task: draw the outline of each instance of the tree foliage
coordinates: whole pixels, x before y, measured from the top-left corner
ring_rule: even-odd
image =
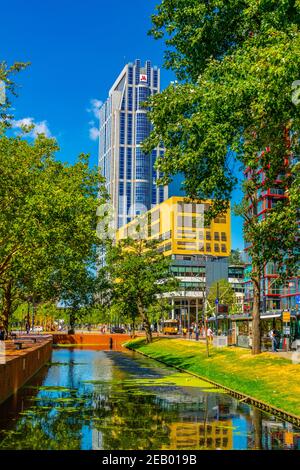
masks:
[[[152,342],[151,327],[151,321],[155,309],[158,310],[164,293],[176,291],[177,281],[173,277],[169,269],[171,261],[162,254],[158,252],[158,241],[134,240],[129,238],[121,241],[117,245],[109,247],[107,254],[107,271],[111,282],[112,292],[112,303],[123,305],[125,314],[132,318],[133,324],[139,318],[144,324],[146,332],[147,341]]]
[[[98,170],[89,168],[88,156],[81,154],[73,166],[56,160],[55,155],[59,148],[54,139],[48,139],[41,134],[32,142],[22,137],[8,137],[3,134],[0,140],[0,203],[1,207],[0,220],[0,284],[2,303],[2,321],[7,331],[9,317],[13,309],[12,301],[16,299],[22,302],[29,299],[37,303],[47,300],[57,301],[61,299],[65,301],[73,299],[73,305],[77,305],[87,299],[88,291],[94,282],[93,268],[95,268],[97,248],[100,242],[96,234],[97,219],[96,214],[98,205],[106,199],[102,176],[98,175]]]
[[[216,311],[216,306],[215,302],[218,298],[218,305],[228,305],[228,310],[231,314],[236,304],[236,298],[235,293],[230,283],[226,279],[222,279],[215,282],[210,287],[207,299],[207,310],[209,314],[214,315]]]
[[[153,131],[143,147],[147,153],[162,141],[166,148],[165,155],[158,160],[157,167],[164,175],[161,182],[167,183],[178,172],[185,174],[185,187],[188,197],[204,199],[212,198],[214,203],[208,216],[211,218],[225,211],[237,182],[237,170],[247,171],[250,178],[243,184],[244,200],[238,211],[245,221],[244,231],[249,247],[248,251],[252,266],[252,279],[254,286],[254,352],[260,352],[259,312],[260,278],[267,262],[272,261],[277,264],[280,277],[284,279],[294,274],[299,258],[296,243],[298,234],[299,180],[299,164],[294,157],[299,154],[299,106],[293,98],[293,84],[299,79],[300,59],[300,37],[299,33],[300,3],[294,0],[225,0],[206,1],[190,0],[163,0],[157,8],[157,14],[153,16],[153,28],[151,33],[156,37],[166,37],[166,63],[184,82],[171,84],[168,88],[150,100]],[[258,206],[264,191],[275,186],[291,196],[271,207],[263,221],[258,216]]]
[[[11,96],[16,96],[17,87],[15,82],[13,81],[12,76],[27,67],[30,64],[21,62],[15,62],[12,66],[7,66],[6,62],[2,61],[0,64],[0,122],[0,132],[6,127],[10,125],[11,113]]]

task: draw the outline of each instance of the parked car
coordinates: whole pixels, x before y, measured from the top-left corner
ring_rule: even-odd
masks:
[[[43,327],[41,326],[34,326],[34,327],[33,331],[36,332],[42,332],[43,331]]]
[[[126,333],[126,330],[122,327],[114,327],[111,329],[111,333]]]

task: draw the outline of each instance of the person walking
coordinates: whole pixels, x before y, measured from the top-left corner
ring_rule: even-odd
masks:
[[[196,325],[195,328],[195,336],[197,342],[199,339],[199,335],[200,331],[198,325]]]
[[[30,332],[30,325],[28,321],[26,321],[25,330],[26,328],[26,333],[29,334]]]
[[[211,344],[213,340],[213,332],[211,328],[209,327],[208,326],[207,333],[208,339]]]
[[[278,343],[276,335],[276,333],[275,329],[271,329],[269,333],[269,337],[271,338],[272,344],[272,352],[278,352]]]

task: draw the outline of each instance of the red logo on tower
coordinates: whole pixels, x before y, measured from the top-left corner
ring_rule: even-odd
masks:
[[[145,74],[140,74],[140,82],[147,82],[147,75]]]

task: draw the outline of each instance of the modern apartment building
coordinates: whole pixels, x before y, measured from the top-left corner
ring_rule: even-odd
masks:
[[[150,134],[151,126],[147,116],[148,110],[143,104],[150,96],[160,92],[160,70],[147,61],[143,66],[139,59],[132,63],[126,64],[110,90],[108,98],[100,110],[100,131],[99,164],[102,173],[106,180],[107,189],[110,196],[114,214],[115,229],[128,223],[136,216],[150,209],[155,205],[160,203],[168,198],[168,187],[157,186],[156,182],[159,177],[158,171],[153,168],[158,156],[164,153],[163,147],[156,148],[150,155],[146,155],[142,152],[141,145],[145,138]]]
[[[230,264],[228,268],[228,281],[233,289],[234,290],[237,302],[237,312],[234,313],[240,313],[244,312],[244,264]]]
[[[207,291],[213,282],[222,279],[228,279],[228,258],[231,252],[230,233],[230,210],[223,216],[218,217],[212,221],[210,225],[205,226],[204,213],[209,207],[211,201],[189,201],[183,197],[172,197],[165,201],[121,228],[117,232],[117,241],[128,237],[160,240],[159,249],[164,255],[172,258],[171,270],[180,282],[180,291],[168,294],[172,307],[172,318],[176,318],[187,324],[202,319],[203,304]]]
[[[261,305],[260,307],[261,313],[275,314],[280,315],[282,311],[288,309],[292,313],[296,315],[300,315],[300,280],[299,276],[289,280],[284,286],[280,285],[276,282],[278,276],[275,263],[269,262],[265,267],[263,277],[261,283]],[[273,188],[266,188],[264,184],[265,180],[265,175],[262,169],[258,171],[259,180],[257,192],[258,197],[257,212],[258,221],[264,220],[267,214],[278,201],[286,199],[288,197],[282,184],[284,174],[279,174],[274,182]],[[246,243],[245,248],[246,260],[244,286],[245,284],[245,301],[244,308],[245,312],[251,312],[253,300],[253,290],[252,282],[250,278],[251,268],[251,260],[247,254],[250,245]],[[253,177],[250,168],[245,171],[245,178],[249,180]],[[250,212],[252,208],[250,204],[249,208]]]

